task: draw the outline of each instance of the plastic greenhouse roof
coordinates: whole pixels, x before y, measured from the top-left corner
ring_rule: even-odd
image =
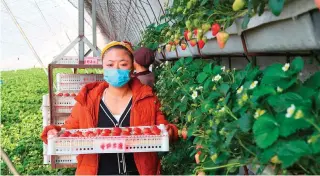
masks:
[[[126,40],[136,44],[141,40],[142,36],[142,31],[149,25],[153,23],[159,23],[160,16],[164,14],[164,6],[167,0],[96,0],[97,5],[96,6],[97,25],[100,29],[103,35],[107,38],[111,40]],[[84,0],[85,4],[85,8],[91,15],[92,7],[92,0]],[[78,6],[78,0],[69,0],[74,6]]]

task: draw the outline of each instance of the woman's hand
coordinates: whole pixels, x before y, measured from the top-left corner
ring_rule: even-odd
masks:
[[[48,141],[47,140],[48,136],[53,136],[57,135],[58,131],[62,130],[61,129],[61,127],[60,126],[50,125],[48,126],[46,126],[43,131],[40,137],[43,141],[43,142],[47,144]]]

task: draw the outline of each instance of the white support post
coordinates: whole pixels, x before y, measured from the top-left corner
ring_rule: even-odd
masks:
[[[92,0],[92,23],[93,41],[92,39],[93,43],[94,48],[97,48],[97,40],[96,25],[96,0]],[[93,52],[93,56],[95,57],[97,56],[96,52]]]
[[[78,0],[78,4],[79,20],[79,36],[82,40],[82,37],[84,37],[84,0]],[[79,59],[80,61],[84,61],[84,43],[81,39],[79,42]]]

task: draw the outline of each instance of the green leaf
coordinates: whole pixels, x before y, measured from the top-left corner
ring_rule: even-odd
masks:
[[[259,155],[259,159],[262,163],[263,164],[267,164],[274,155],[276,155],[277,151],[277,147],[273,146],[269,148],[268,148],[264,151],[263,152],[263,153]]]
[[[318,92],[315,96],[315,106],[317,111],[320,111],[320,92]]]
[[[229,146],[231,141],[235,135],[237,131],[237,129],[235,129],[233,130],[227,134],[226,139],[224,145],[226,147],[228,147]]]
[[[316,133],[313,135],[316,141],[314,141],[310,144],[309,144],[313,154],[319,154],[320,152],[320,146],[319,148],[320,144],[320,138],[315,136],[319,136],[320,134],[320,133]]]
[[[186,58],[185,59],[185,63],[186,65],[190,64],[193,60],[193,57],[188,57]]]
[[[251,130],[253,121],[252,122],[252,118],[250,118],[248,114],[245,113],[244,112],[238,120],[238,124],[240,128],[243,132],[247,132]]]
[[[315,73],[304,82],[304,86],[305,86],[315,89],[319,89],[320,87],[320,80],[319,82],[320,78],[320,71],[319,71]]]
[[[299,95],[298,94],[291,92],[289,92],[284,94],[278,95],[270,96],[267,101],[273,108],[276,112],[281,112],[285,111],[291,104],[297,105],[295,106],[302,104],[303,102],[303,98]]]
[[[298,161],[300,157],[306,155],[311,154],[311,151],[308,145],[304,141],[300,140],[297,140],[293,141],[283,142],[280,146],[277,152],[278,154],[279,159],[282,161],[282,168],[286,168],[292,165],[297,161]]]
[[[250,17],[249,14],[246,14],[244,17],[242,24],[242,29],[247,29],[249,21],[250,21]]]
[[[269,0],[269,7],[274,15],[277,16],[279,16],[283,8],[285,0]]]
[[[221,94],[215,91],[214,91],[212,92],[211,92],[208,98],[208,100],[212,100],[211,101],[216,99],[220,97],[221,95]]]
[[[272,84],[274,81],[289,77],[289,75],[285,72],[282,70],[283,64],[274,64],[266,68],[263,72],[262,84]]]
[[[200,83],[202,83],[207,79],[208,75],[207,73],[203,72],[201,72],[197,77],[197,81]]]
[[[222,85],[218,88],[220,92],[224,94],[225,96],[229,90],[230,86],[228,84],[224,83],[222,84],[220,84]]]
[[[260,98],[264,96],[276,94],[276,92],[274,88],[273,87],[265,86],[260,86],[254,90],[252,97],[252,101],[256,101]]]
[[[304,66],[304,61],[301,57],[297,57],[292,61],[291,65],[292,69],[297,73],[297,72],[301,72]]]
[[[168,22],[161,24],[156,27],[156,31],[158,32],[161,32],[162,29],[169,26]]]
[[[210,74],[212,70],[212,63],[211,63],[209,64],[208,64],[204,67],[203,72]]]
[[[316,92],[312,89],[304,86],[302,86],[297,90],[296,94],[297,92],[301,97],[305,99],[309,99],[314,96]]]
[[[253,126],[253,131],[256,143],[261,148],[266,148],[271,145],[278,139],[279,133],[279,126],[272,116],[265,114],[267,115],[263,115],[257,120],[256,120]]]
[[[287,118],[286,119],[285,114],[278,114],[276,118],[276,119],[280,126],[279,131],[279,135],[283,137],[286,137],[294,133],[298,130],[300,129],[304,129],[310,127],[310,124],[303,119],[305,118],[296,119],[292,117],[293,118]]]
[[[205,4],[209,1],[207,0],[202,0],[200,6],[206,5]]]

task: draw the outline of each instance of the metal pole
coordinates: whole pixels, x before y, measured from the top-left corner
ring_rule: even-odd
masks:
[[[12,19],[17,27],[24,38],[24,39],[27,43],[29,47],[32,51],[34,55],[42,67],[45,73],[48,75],[48,73],[42,61],[37,53],[30,42],[28,38],[19,24],[15,17],[12,13],[10,9],[5,1],[6,0],[2,0],[3,3],[6,9],[9,13]]]
[[[9,169],[12,174],[13,172],[13,175],[18,176],[19,176],[19,174],[13,165],[11,161],[2,148],[0,148],[1,150],[1,157],[4,162],[5,162]]]
[[[97,40],[96,25],[96,0],[92,0],[92,22],[93,38],[93,44],[94,48],[97,48]],[[93,52],[93,56],[95,57],[97,56],[95,52]]]
[[[79,23],[79,38],[82,39],[82,38],[84,35],[84,0],[78,0],[78,9],[79,15],[78,13]],[[84,42],[81,40],[79,42],[79,59],[80,61],[84,61]]]

